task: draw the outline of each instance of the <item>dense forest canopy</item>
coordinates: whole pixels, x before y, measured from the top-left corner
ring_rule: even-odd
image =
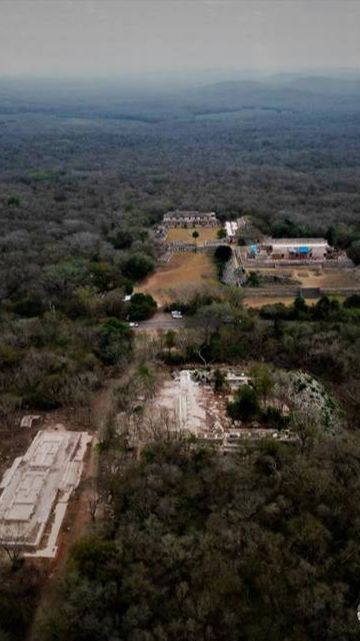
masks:
[[[116,91],[100,84],[98,93],[93,89],[90,101],[87,91],[58,87],[37,97],[34,91],[19,91],[0,83],[2,98],[0,132],[2,149],[1,178],[6,198],[20,198],[25,220],[36,193],[37,215],[31,210],[31,219],[41,216],[41,199],[46,197],[51,220],[66,210],[67,218],[73,209],[98,207],[105,214],[110,207],[120,211],[131,205],[139,213],[161,212],[170,207],[212,208],[222,215],[247,211],[269,218],[288,216],[306,226],[315,218],[320,230],[335,222],[357,223],[360,209],[359,196],[357,192],[360,149],[359,82],[296,80],[289,84],[225,83],[187,90],[170,95],[144,95],[130,98],[125,89]]]
[[[134,641],[267,641],[313,641],[349,641],[358,637],[358,623],[355,612],[360,590],[358,553],[359,537],[355,524],[359,516],[359,493],[360,453],[358,444],[336,444],[324,441],[304,456],[277,444],[267,444],[251,455],[224,458],[208,451],[181,445],[158,444],[145,451],[141,461],[113,478],[114,516],[110,531],[102,538],[91,537],[80,542],[74,547],[68,575],[60,591],[61,609],[48,616],[42,633],[45,641],[107,641],[111,639]]]

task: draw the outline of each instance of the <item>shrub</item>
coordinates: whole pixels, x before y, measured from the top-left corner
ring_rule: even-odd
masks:
[[[236,393],[235,399],[233,402],[229,402],[227,406],[227,410],[230,417],[234,420],[249,420],[256,417],[259,413],[260,409],[256,391],[248,385],[242,385]]]
[[[10,206],[19,206],[20,204],[20,198],[16,196],[12,196],[7,199],[7,205]]]
[[[360,308],[360,295],[358,294],[354,294],[346,298],[343,305],[346,308]]]
[[[218,278],[221,279],[223,274],[226,263],[230,260],[232,253],[232,248],[227,245],[220,245],[215,249],[214,259],[217,266]]]
[[[326,320],[336,317],[340,309],[340,305],[338,301],[330,298],[326,296],[322,296],[316,304],[313,309],[312,315],[314,320]]]
[[[277,303],[273,304],[263,305],[260,311],[260,316],[265,319],[270,320],[281,320],[279,319],[285,320],[290,319],[292,315],[292,309],[286,306],[282,303]]]
[[[348,256],[355,264],[356,265],[360,264],[360,240],[351,243],[350,247],[348,248],[347,253]]]
[[[259,287],[260,283],[260,278],[257,272],[251,271],[248,276],[246,280],[246,286],[251,287]]]
[[[275,429],[281,430],[286,426],[288,422],[288,418],[282,415],[281,411],[277,408],[271,406],[264,410],[261,417],[264,422],[271,427]]]

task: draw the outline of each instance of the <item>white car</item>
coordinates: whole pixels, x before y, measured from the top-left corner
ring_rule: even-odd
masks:
[[[177,310],[175,310],[171,312],[171,315],[173,319],[182,319],[182,312]]]
[[[129,327],[131,328],[135,328],[139,327],[139,323],[135,322],[129,322]]]

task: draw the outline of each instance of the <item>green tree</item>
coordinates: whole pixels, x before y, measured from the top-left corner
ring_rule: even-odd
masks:
[[[347,251],[347,254],[349,258],[353,261],[355,265],[359,265],[360,263],[360,240],[359,240],[352,242],[350,246]]]
[[[222,303],[214,302],[208,305],[201,306],[194,315],[195,316],[189,318],[187,322],[190,327],[197,329],[201,336],[205,345],[208,345],[212,334],[217,334],[228,318],[232,316],[232,311],[230,305],[227,303]]]
[[[156,311],[157,307],[156,301],[149,294],[137,293],[132,295],[128,313],[130,321],[140,321],[148,319],[152,317]]]
[[[270,366],[264,363],[258,363],[253,365],[250,371],[250,375],[252,379],[252,383],[255,390],[258,396],[262,401],[265,406],[274,388],[274,383],[275,385],[273,374]]]
[[[95,352],[104,363],[108,365],[114,365],[124,358],[129,355],[131,348],[132,332],[128,325],[115,318],[111,318],[98,329],[98,343],[95,348]]]
[[[229,402],[227,408],[230,417],[234,420],[242,420],[247,421],[256,417],[259,413],[260,409],[256,390],[248,385],[241,385],[237,391],[233,402]]]
[[[62,262],[45,267],[43,274],[42,283],[46,291],[54,298],[57,303],[61,305],[71,297],[76,288],[87,284],[89,279],[89,273],[85,261],[79,259]]]
[[[223,372],[217,368],[216,368],[214,372],[214,385],[215,391],[219,392],[219,391],[223,390],[224,387],[226,382],[226,378]]]
[[[218,245],[220,246],[216,247],[215,254],[215,260],[220,262],[225,263],[231,258],[232,254],[232,250],[230,246],[228,245]]]
[[[122,268],[123,274],[130,279],[134,281],[138,281],[144,279],[149,273],[153,271],[154,267],[154,261],[150,257],[145,254],[141,253],[136,253],[131,256],[125,263]]]
[[[175,331],[171,330],[168,330],[165,335],[165,346],[167,347],[168,351],[168,356],[169,358],[171,354],[171,350],[175,347],[176,343],[176,335]]]
[[[300,320],[306,319],[308,315],[309,309],[304,298],[300,295],[298,295],[295,299],[293,307],[294,309],[294,317],[297,319],[302,319]]]
[[[335,299],[331,299],[327,296],[322,296],[316,304],[313,309],[312,314],[314,320],[330,320],[338,315],[340,308],[339,302]]]

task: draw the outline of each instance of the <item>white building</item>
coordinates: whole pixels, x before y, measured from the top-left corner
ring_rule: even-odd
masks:
[[[318,238],[282,239],[273,239],[271,238],[262,243],[261,249],[265,249],[267,253],[272,259],[299,260],[307,260],[311,259],[318,260],[322,260],[327,257],[327,255],[331,248],[325,239]]]

